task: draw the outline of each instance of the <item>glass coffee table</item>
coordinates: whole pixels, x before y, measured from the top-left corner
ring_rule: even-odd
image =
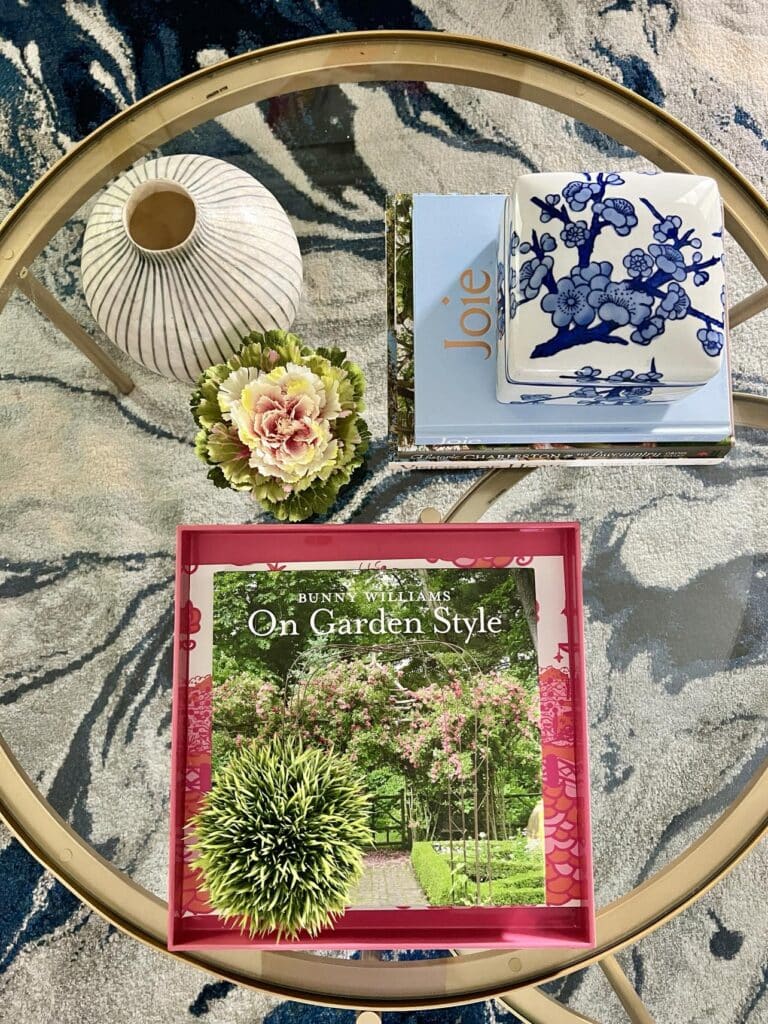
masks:
[[[0,301],[3,331],[30,323],[37,339],[7,379],[18,402],[39,404],[37,430],[11,423],[6,471],[8,590],[14,600],[4,619],[3,642],[11,663],[0,694],[0,815],[25,846],[78,897],[128,934],[166,954],[172,955],[238,984],[319,1004],[359,1008],[362,1020],[376,1020],[376,1011],[456,1004],[497,995],[528,1022],[599,1020],[599,985],[565,982],[545,993],[539,986],[598,963],[633,1022],[652,1020],[616,956],[676,917],[723,876],[759,841],[768,821],[768,774],[760,765],[767,693],[762,679],[768,640],[765,508],[768,503],[765,430],[768,429],[768,401],[740,393],[735,400],[739,442],[722,466],[545,467],[532,471],[394,474],[386,467],[386,327],[382,206],[387,191],[506,191],[522,170],[584,167],[596,158],[572,129],[576,118],[640,153],[636,165],[716,177],[726,207],[731,283],[743,296],[729,311],[735,352],[749,320],[768,305],[768,204],[714,149],[664,112],[608,80],[566,63],[507,45],[428,32],[359,33],[292,42],[225,61],[160,90],[114,118],[76,146],[26,195],[0,228]],[[305,261],[305,292],[296,328],[311,343],[338,343],[364,366],[374,441],[366,473],[333,511],[333,521],[579,519],[583,540],[599,942],[595,950],[445,951],[426,960],[217,950],[206,954],[167,954],[165,901],[174,528],[178,522],[258,522],[249,498],[211,488],[191,449],[193,430],[184,387],[149,374],[104,342],[89,319],[78,281],[79,246],[89,202],[110,178],[149,153],[204,152],[230,160],[254,174],[279,198],[297,229]],[[630,965],[637,976],[636,956],[672,960],[680,948],[680,918],[637,947]],[[541,153],[525,145],[544,126],[551,141]],[[556,1000],[581,986],[576,1003],[592,1016]],[[675,1006],[675,992],[651,993],[650,1000]],[[92,362],[68,349],[59,331]]]

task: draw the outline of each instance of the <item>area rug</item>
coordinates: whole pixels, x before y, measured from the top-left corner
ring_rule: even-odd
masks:
[[[173,531],[177,522],[257,522],[247,498],[211,489],[193,455],[185,391],[123,361],[139,385],[129,398],[118,398],[96,371],[18,296],[0,317],[3,514],[0,628],[4,650],[0,730],[51,804],[98,850],[158,894],[165,894]],[[708,468],[539,469],[503,498],[489,519],[580,519],[583,525],[597,896],[601,906],[649,877],[703,832],[736,795],[765,755],[768,642],[768,539],[765,441],[746,432],[724,466]],[[759,188],[765,188],[768,142],[768,37],[764,3],[705,0],[467,0],[463,3],[246,0],[9,0],[0,6],[0,201],[6,211],[63,152],[117,111],[177,77],[236,53],[297,37],[362,28],[435,29],[497,38],[563,57],[620,82],[677,116],[724,153]],[[288,208],[303,247],[307,287],[297,326],[312,342],[339,342],[365,365],[374,442],[366,471],[332,513],[333,521],[414,520],[425,505],[447,509],[476,475],[395,474],[386,466],[382,202],[390,190],[503,191],[523,170],[645,167],[631,151],[565,116],[489,93],[421,83],[341,87],[279,100],[223,116],[163,148],[163,152],[199,151],[232,160],[264,181]],[[0,1017],[22,1024],[216,1022],[352,1022],[354,1013],[285,1002],[215,980],[131,941],[84,907],[4,832],[0,836]],[[768,856],[759,848],[701,901],[619,959],[656,1020],[692,1024],[757,1024],[768,1019],[768,923],[764,909]],[[77,272],[85,208],[57,234],[33,269],[90,330]],[[549,993],[595,1020],[617,1024],[626,1017],[598,969],[553,982]],[[733,365],[737,388],[766,394],[765,315],[733,332]],[[441,1011],[384,1015],[388,1024],[512,1021],[507,1007],[491,1002]],[[759,285],[745,258],[730,245],[729,271],[733,301]]]

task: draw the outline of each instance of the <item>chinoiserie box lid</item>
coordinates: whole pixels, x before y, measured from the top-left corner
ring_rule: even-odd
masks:
[[[700,387],[719,372],[724,356],[726,332],[722,205],[715,180],[695,175],[622,171],[585,173],[560,172],[525,175],[517,179],[507,207],[501,236],[506,240],[508,281],[505,337],[500,338],[499,397],[503,401],[504,376],[507,384],[532,383],[573,388],[574,382],[620,375],[624,387],[647,385],[650,375],[663,385]]]

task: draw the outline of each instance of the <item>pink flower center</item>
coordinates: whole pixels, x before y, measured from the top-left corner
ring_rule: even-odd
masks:
[[[293,456],[297,455],[313,441],[312,419],[311,414],[312,408],[311,401],[304,396],[285,397],[275,398],[263,396],[257,403],[254,415],[254,431],[260,438],[264,445],[274,450],[282,450]]]

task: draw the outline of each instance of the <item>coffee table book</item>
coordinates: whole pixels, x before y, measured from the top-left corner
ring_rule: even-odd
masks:
[[[507,273],[505,195],[460,195],[400,194],[387,201],[386,220],[390,460],[396,468],[433,469],[524,466],[542,462],[571,465],[618,462],[715,463],[723,459],[732,446],[734,430],[727,350],[718,375],[691,395],[668,404],[614,405],[541,403],[503,404],[497,400],[497,347],[505,341],[506,324],[501,310]],[[642,351],[652,358],[652,345]]]
[[[545,946],[587,947],[594,944],[586,699],[579,532],[575,523],[324,526],[181,526],[178,531],[174,655],[168,948],[425,949]],[[250,936],[210,908],[202,876],[192,867],[193,817],[227,760],[242,743],[260,742],[271,730],[300,730],[305,742],[352,761],[371,800],[372,843],[364,849],[364,875],[350,893],[350,908],[318,934],[279,940],[274,933]]]

